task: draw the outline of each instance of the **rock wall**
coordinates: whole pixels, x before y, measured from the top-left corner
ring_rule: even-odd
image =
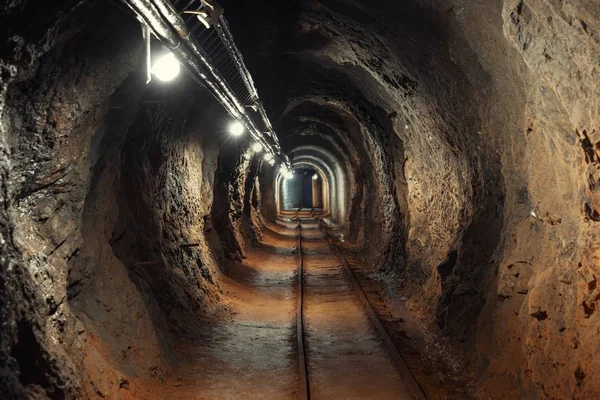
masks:
[[[438,333],[458,362],[476,377],[475,392],[486,398],[591,398],[597,396],[598,346],[593,340],[598,297],[595,234],[596,213],[598,107],[597,103],[600,6],[595,1],[566,1],[506,0],[444,2],[433,0],[398,2],[379,0],[367,3],[348,0],[296,1],[283,5],[266,0],[251,7],[232,1],[246,15],[260,9],[252,20],[260,20],[262,28],[244,36],[243,51],[260,55],[249,60],[259,86],[272,88],[263,96],[268,109],[278,113],[285,149],[311,143],[337,153],[351,181],[351,210],[347,227],[350,240],[362,246],[364,263],[381,271],[431,330]]]
[[[77,361],[70,360],[68,352],[81,350],[84,327],[73,315],[69,302],[69,265],[81,256],[81,247],[84,237],[82,218],[84,204],[90,185],[92,170],[98,156],[98,142],[104,133],[102,124],[109,107],[109,97],[137,64],[138,49],[129,42],[121,42],[108,53],[104,40],[92,40],[91,30],[96,29],[117,42],[116,34],[108,32],[99,24],[90,23],[90,31],[61,30],[55,25],[46,26],[49,31],[35,42],[27,43],[27,37],[13,36],[10,40],[21,45],[7,61],[15,64],[7,67],[15,81],[3,95],[2,132],[6,141],[5,187],[4,208],[8,213],[5,223],[8,233],[4,240],[10,248],[7,268],[3,268],[5,288],[8,300],[5,304],[13,311],[6,319],[8,329],[3,331],[5,340],[2,345],[9,348],[8,367],[2,374],[3,388],[15,398],[21,398],[26,391],[29,397],[76,397],[81,395],[81,383],[77,375]],[[41,61],[37,58],[53,44],[58,45]]]
[[[2,26],[11,19],[18,22],[2,51],[3,89],[1,93],[3,204],[2,224],[3,266],[0,275],[3,327],[1,331],[0,389],[9,398],[116,398],[145,379],[162,381],[169,372],[175,338],[196,335],[210,319],[223,313],[219,281],[229,262],[227,255],[243,251],[246,239],[241,221],[246,182],[254,156],[243,138],[233,143],[227,140],[222,128],[229,118],[216,103],[185,75],[168,85],[157,82],[145,85],[140,27],[123,7],[92,2],[33,10],[40,6],[33,2],[13,3],[2,9]],[[28,31],[24,12],[40,20],[39,37]],[[223,201],[214,201],[222,187],[232,188]],[[215,223],[213,216],[224,215],[231,225]],[[258,204],[255,197],[251,206],[255,215]]]
[[[225,245],[233,251],[227,254],[227,257],[239,262],[245,255],[244,242],[241,231],[244,205],[246,186],[250,165],[254,155],[250,148],[242,149],[236,149],[235,155],[230,154],[225,156],[227,160],[236,159],[237,163],[222,162],[218,171],[219,181],[215,195],[215,203],[228,205],[230,207],[225,207],[215,208],[212,216],[215,224],[220,226],[220,239]]]
[[[259,187],[261,201],[259,210],[261,220],[274,222],[277,215],[275,200],[275,190],[274,186],[276,171],[274,168],[270,168],[265,164],[263,168],[260,171],[258,176],[259,180],[258,189]]]
[[[370,1],[340,0],[247,2],[222,0],[237,38],[287,152],[306,144],[323,147],[341,161],[347,177],[348,214],[344,234],[359,249],[364,266],[382,278],[441,340],[457,364],[475,377],[474,392],[485,398],[593,398],[600,394],[597,333],[599,300],[597,247],[599,142],[598,108],[600,6],[593,0],[458,0]],[[249,142],[227,140],[222,128],[228,117],[186,77],[171,85],[144,84],[139,26],[124,7],[92,1],[49,2],[14,0],[0,5],[0,173],[2,177],[0,306],[0,390],[9,398],[60,398],[113,397],[141,377],[162,380],[169,371],[174,337],[192,335],[221,310],[219,279],[261,233],[262,221],[275,219],[273,171],[249,151]]]

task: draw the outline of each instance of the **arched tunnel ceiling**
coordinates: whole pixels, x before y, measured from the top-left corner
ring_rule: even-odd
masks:
[[[323,104],[315,100],[303,99],[296,101],[291,101],[280,123],[280,130],[284,143],[285,150],[289,151],[307,142],[328,149],[335,154],[337,158],[349,163],[355,168],[359,160],[356,145],[352,142],[353,138],[349,131],[356,128],[352,126],[350,121],[345,121],[343,117],[344,113],[328,104]]]
[[[307,159],[302,160],[294,161],[293,166],[295,168],[300,168],[309,167],[314,169],[318,174],[321,179],[328,185],[330,180],[330,172],[323,168],[323,166],[313,160]]]

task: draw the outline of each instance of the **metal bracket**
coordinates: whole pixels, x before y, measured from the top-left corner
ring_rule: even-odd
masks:
[[[151,43],[151,35],[152,35],[150,27],[146,24],[142,22],[142,30],[143,38],[145,42],[145,48],[146,70],[146,84],[150,83],[152,79],[152,66]]]
[[[192,14],[196,15],[199,21],[208,29],[217,21],[223,13],[224,9],[212,1],[206,0],[201,0],[201,5],[199,10],[191,10],[183,11],[184,14]]]

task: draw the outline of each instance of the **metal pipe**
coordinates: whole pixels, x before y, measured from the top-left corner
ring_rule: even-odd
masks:
[[[131,5],[138,14],[153,31],[156,36],[180,59],[185,60],[190,68],[202,78],[203,84],[225,107],[235,118],[240,118],[240,114],[234,104],[225,96],[220,91],[217,84],[208,77],[205,70],[195,61],[195,57],[183,46],[181,41],[171,30],[168,24],[166,24],[157,9],[147,0],[127,0],[128,4]]]
[[[205,66],[210,75],[213,77],[217,84],[221,86],[224,91],[233,103],[237,106],[240,113],[244,113],[243,107],[236,100],[227,84],[216,70],[210,63],[206,54],[198,45],[192,36],[184,22],[177,12],[169,2],[165,0],[153,0],[152,3],[154,3],[160,12],[171,25],[177,33],[189,47],[193,53],[197,55]]]
[[[224,17],[220,17],[219,22],[215,25],[215,29],[227,44],[227,49],[229,50],[241,73],[242,78],[246,84],[248,90],[258,104],[258,109],[262,119],[269,132],[273,132],[273,128],[261,102],[258,100],[258,94],[251,76],[244,63],[242,55],[234,44],[232,34]]]
[[[290,168],[289,158],[282,153],[267,116],[261,104],[259,108],[261,117],[269,135],[275,140],[274,144],[269,143],[264,136],[264,132],[259,129],[247,112],[245,107],[229,84],[210,61],[209,57],[192,36],[185,23],[170,3],[166,0],[123,0],[148,26],[159,40],[175,54],[177,58],[184,62],[194,79],[207,89],[225,108],[233,117],[240,120],[245,126],[252,138],[260,143],[277,159],[283,164]],[[226,28],[216,32],[234,61],[237,70],[250,94],[258,99],[251,77],[241,59],[241,55],[235,46],[224,19],[220,17],[217,24]]]

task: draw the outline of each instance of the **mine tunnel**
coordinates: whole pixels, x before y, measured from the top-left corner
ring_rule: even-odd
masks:
[[[371,0],[7,0],[0,3],[0,236],[0,399],[600,399],[600,244],[600,3],[596,0]]]

